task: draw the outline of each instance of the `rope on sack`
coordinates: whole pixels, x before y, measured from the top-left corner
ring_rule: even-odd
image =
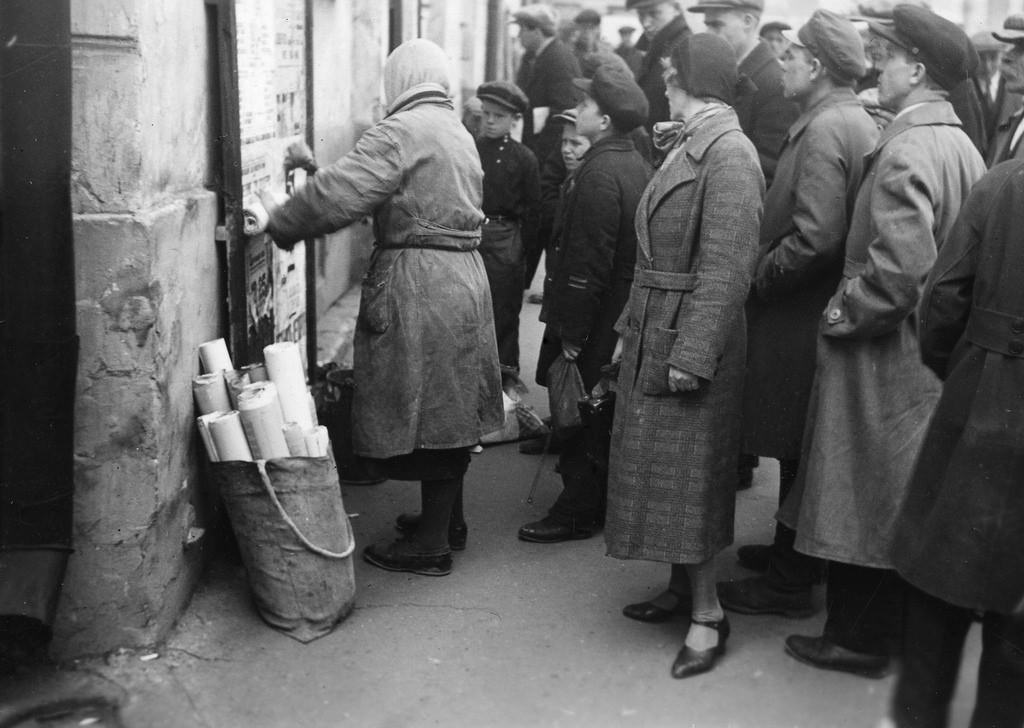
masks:
[[[332,559],[342,559],[350,557],[355,549],[355,541],[350,520],[346,512],[345,522],[349,545],[342,553],[331,552],[310,542],[286,512],[280,502],[269,478],[261,464],[259,470],[264,487],[267,493],[279,514],[294,534],[305,547],[316,554]]]

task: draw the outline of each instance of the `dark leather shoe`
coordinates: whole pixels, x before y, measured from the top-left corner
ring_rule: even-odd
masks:
[[[656,604],[654,600],[628,604],[621,610],[624,616],[638,621],[650,623],[659,623],[668,621],[676,616],[687,615],[691,612],[691,598],[689,594],[680,594],[668,588],[663,594],[669,594],[676,600],[672,608],[667,609]]]
[[[724,654],[726,643],[730,633],[730,625],[727,617],[723,617],[721,621],[711,622],[694,621],[693,623],[714,629],[719,633],[718,643],[715,647],[705,650],[696,650],[684,645],[678,654],[672,666],[671,671],[673,678],[681,679],[710,671]]]
[[[889,671],[890,662],[889,657],[855,652],[835,644],[823,636],[816,637],[797,635],[792,635],[785,640],[785,649],[788,654],[800,661],[818,668],[845,672],[876,679],[884,677]]]
[[[553,543],[590,538],[595,532],[591,529],[586,529],[575,526],[563,524],[546,517],[542,520],[526,524],[519,529],[518,538],[524,541],[538,543]]]
[[[772,586],[765,577],[758,576],[733,582],[722,582],[718,584],[718,596],[723,607],[734,612],[753,615],[778,614],[791,618],[805,618],[813,616],[816,610],[813,606],[810,589],[793,592],[780,591]]]
[[[388,541],[384,540],[367,546],[363,551],[363,557],[366,562],[385,570],[411,573],[428,576],[444,576],[451,573],[452,561],[450,549],[431,551],[423,551],[414,541],[406,540]]]
[[[737,559],[740,565],[748,569],[762,573],[768,571],[770,557],[772,546],[767,544],[743,545],[737,549]]]
[[[468,536],[468,528],[465,522],[460,524],[450,521],[448,531],[448,542],[452,551],[463,551],[466,547]],[[406,536],[413,536],[418,528],[420,521],[420,514],[404,513],[396,517],[395,526],[396,530]]]

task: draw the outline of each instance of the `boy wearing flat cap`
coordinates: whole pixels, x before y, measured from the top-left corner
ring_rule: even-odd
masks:
[[[960,28],[925,8],[897,4],[891,25],[871,23],[870,51],[879,73],[879,100],[897,112],[868,159],[868,170],[853,207],[842,278],[825,309],[817,343],[817,364],[798,476],[778,518],[796,532],[795,549],[828,561],[827,618],[822,636],[790,635],[785,646],[790,656],[817,667],[876,677],[885,673],[902,640],[902,583],[894,571],[895,518],[905,500],[911,472],[940,393],[940,380],[921,362],[916,312],[925,280],[962,204],[986,167],[947,98],[950,89],[968,79],[968,38]]]
[[[546,325],[537,368],[537,383],[546,386],[548,369],[558,356],[577,364],[587,392],[600,381],[601,367],[610,364],[617,340],[614,325],[628,298],[635,264],[637,240],[634,223],[635,209],[652,171],[626,133],[645,122],[648,110],[645,95],[626,68],[607,65],[598,67],[592,80],[577,79],[574,83],[586,96],[576,107],[576,131],[592,143],[569,181],[550,249],[540,318]],[[542,544],[590,537],[603,522],[608,468],[594,465],[588,457],[582,432],[563,441],[559,464],[564,489],[544,519],[522,526],[518,538]]]
[[[798,104],[802,113],[790,129],[782,149],[774,181],[767,192],[760,238],[760,253],[747,308],[747,367],[743,403],[744,452],[780,460],[779,503],[784,501],[797,477],[807,409],[815,368],[818,319],[840,280],[850,212],[865,171],[865,159],[878,140],[878,129],[852,89],[866,70],[864,46],[858,31],[847,18],[827,10],[817,10],[797,33],[786,31],[787,47],[782,60],[784,95]],[[814,611],[811,592],[821,573],[819,561],[793,550],[794,531],[778,523],[772,546],[741,546],[737,553],[742,565],[766,564],[766,575],[719,585],[719,598],[726,609],[748,614],[782,614],[792,617],[810,616]]]
[[[506,385],[519,373],[519,319],[522,303],[522,289],[526,266],[525,250],[535,248],[540,205],[540,187],[538,161],[527,147],[510,137],[512,125],[527,112],[529,103],[525,94],[516,85],[506,81],[492,81],[479,86],[476,94],[481,104],[482,122],[476,144],[484,173],[482,210],[486,216],[479,249],[486,271],[491,292],[499,359]]]

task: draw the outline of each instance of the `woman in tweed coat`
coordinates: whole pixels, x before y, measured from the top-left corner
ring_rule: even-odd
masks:
[[[674,51],[665,82],[674,124],[657,132],[669,153],[647,188],[637,208],[638,262],[629,301],[618,323],[623,355],[610,462],[606,539],[610,556],[659,561],[673,565],[669,588],[652,601],[627,606],[625,615],[643,621],[661,621],[689,607],[687,594],[692,591],[691,621],[686,641],[671,671],[678,678],[709,671],[723,652],[729,628],[716,595],[714,557],[733,539],[734,489],[745,356],[745,324],[743,308],[757,251],[764,182],[755,148],[741,130],[731,106],[738,82],[733,51],[721,38],[702,33],[685,39]]]

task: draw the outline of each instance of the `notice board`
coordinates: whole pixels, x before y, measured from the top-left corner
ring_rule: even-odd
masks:
[[[264,188],[288,192],[303,180],[284,175],[283,162],[287,145],[307,137],[307,0],[227,0],[221,7],[231,15],[225,50],[232,56],[220,69],[230,75],[222,81],[222,102],[231,107],[224,110],[231,143],[226,145],[225,156],[234,174],[227,175],[226,186],[233,188],[227,196],[230,234],[229,271],[229,303],[233,350],[236,360],[240,348],[247,363],[262,360],[262,347],[278,341],[295,341],[305,357],[307,332],[306,251],[302,242],[288,252],[278,249],[266,234],[248,237],[241,234],[240,214],[242,206]]]

